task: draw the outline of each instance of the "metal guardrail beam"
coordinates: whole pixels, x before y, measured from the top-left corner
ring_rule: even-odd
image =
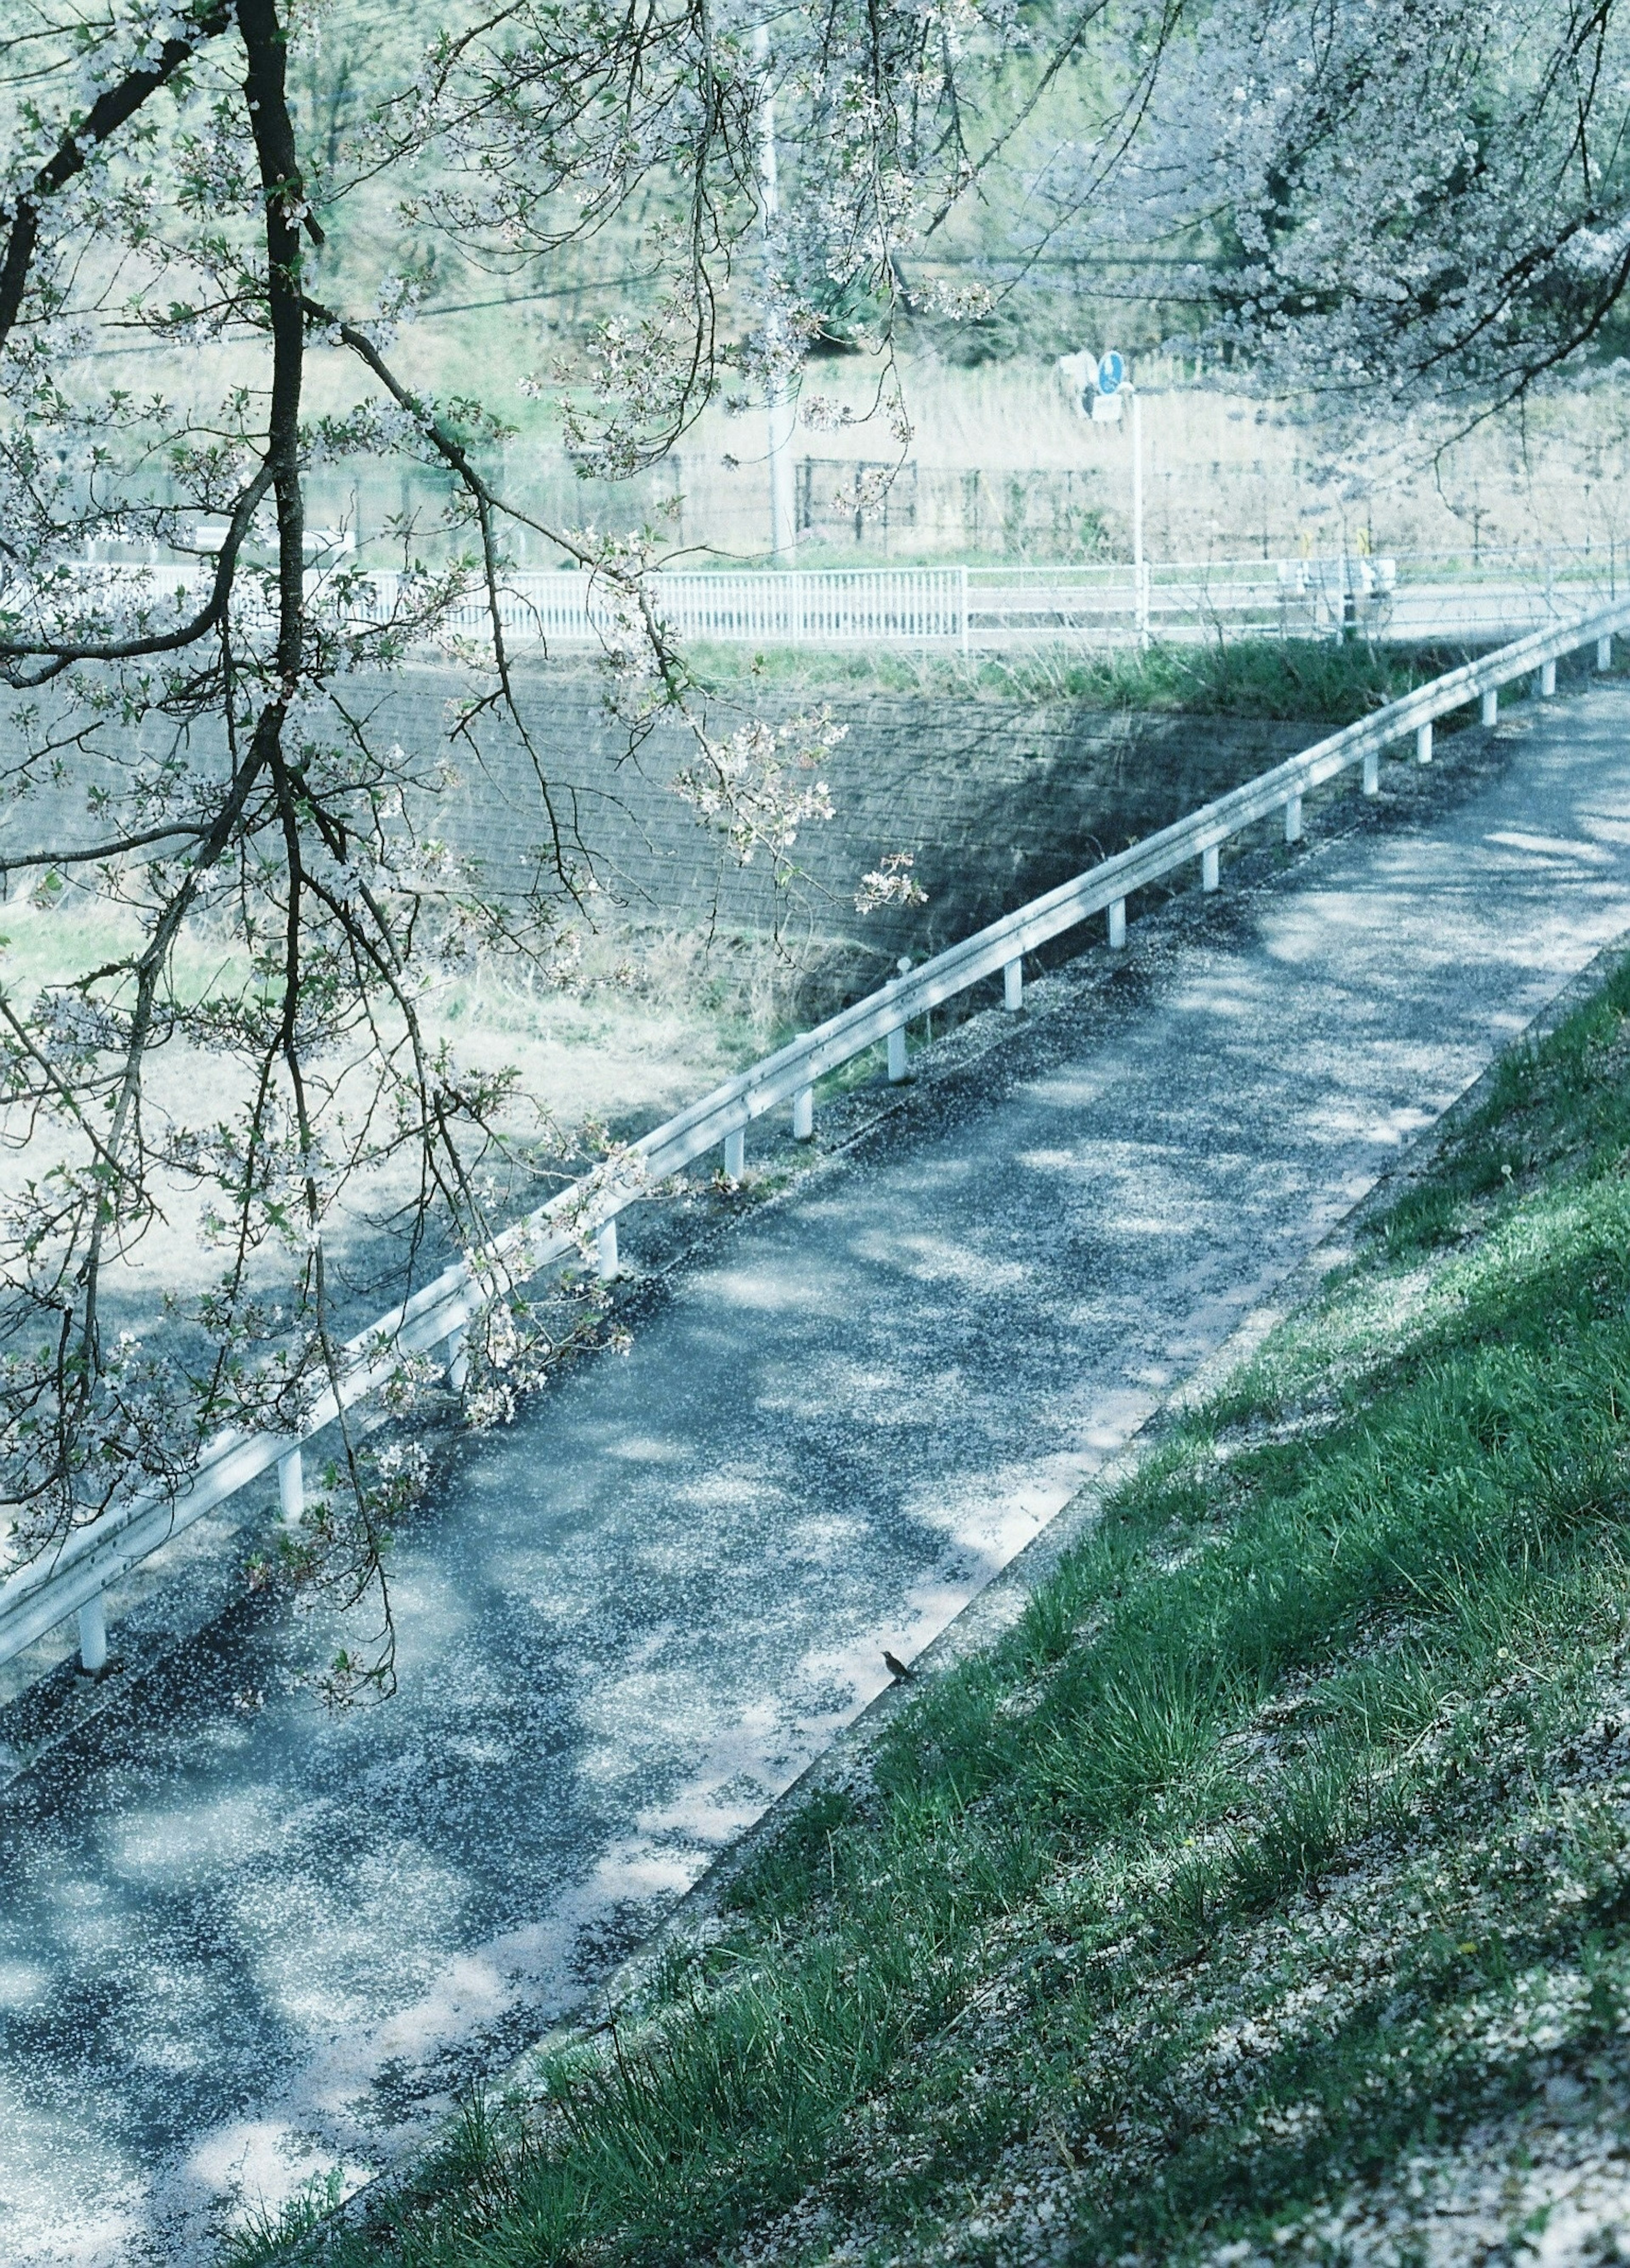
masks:
[[[1412,736],[1424,760],[1435,720],[1477,700],[1488,723],[1501,688],[1531,673],[1551,692],[1558,659],[1595,643],[1601,667],[1614,634],[1630,630],[1630,599],[1561,625],[1546,627],[1449,673],[1302,752],[938,954],[728,1080],[650,1132],[633,1146],[638,1173],[617,1182],[590,1174],[499,1235],[474,1267],[456,1263],[347,1344],[339,1380],[310,1410],[299,1436],[223,1432],[204,1449],[191,1483],[173,1498],[139,1498],[76,1528],[50,1556],[16,1570],[0,1587],[0,1662],[10,1658],[77,1610],[84,1636],[102,1631],[100,1600],[108,1586],[239,1491],[298,1455],[299,1446],[387,1381],[402,1354],[450,1346],[456,1384],[465,1335],[493,1292],[516,1285],[597,1240],[602,1273],[616,1270],[616,1218],[648,1187],[723,1145],[727,1170],[740,1171],[741,1143],[751,1123],[790,1101],[796,1134],[813,1130],[813,1090],[821,1078],[881,1043],[888,1047],[890,1078],[904,1077],[906,1025],[1000,971],[1007,1008],[1021,1005],[1022,958],[1099,913],[1107,914],[1110,946],[1124,944],[1127,898],[1198,858],[1205,888],[1218,885],[1217,853],[1230,838],[1283,808],[1287,840],[1300,837],[1302,796],[1359,763],[1372,791],[1382,752]]]

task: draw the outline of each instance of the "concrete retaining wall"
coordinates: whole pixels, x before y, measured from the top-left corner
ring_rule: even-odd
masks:
[[[422,823],[481,863],[497,889],[520,890],[550,850],[541,770],[568,854],[591,868],[613,906],[629,920],[781,931],[794,946],[826,940],[829,983],[861,990],[901,954],[930,954],[1246,778],[1317,737],[1314,727],[899,696],[846,696],[830,704],[847,735],[815,773],[830,785],[836,817],[804,828],[793,853],[800,871],[792,887],[778,891],[763,857],[744,869],[670,784],[697,754],[687,732],[664,722],[631,755],[625,731],[605,714],[601,684],[589,672],[535,669],[520,676],[520,708],[538,763],[498,711],[451,750],[461,784],[420,811]],[[451,714],[470,681],[451,669],[427,666],[341,686],[346,706],[380,751],[396,744],[425,765],[446,746]],[[77,752],[37,796],[0,816],[0,850],[89,836],[85,791],[93,764]],[[911,850],[928,905],[858,917],[853,898],[859,878],[889,850]],[[708,729],[722,738],[752,712],[782,719],[810,701],[752,694],[712,705]],[[18,732],[0,729],[0,755],[15,762]],[[159,728],[150,719],[144,737],[156,752]]]
[[[1307,744],[1317,733],[1308,726],[1110,714],[1081,709],[886,696],[835,700],[829,705],[847,734],[815,773],[830,785],[836,816],[804,828],[793,853],[801,872],[791,891],[778,893],[763,862],[741,869],[670,783],[696,754],[687,733],[664,725],[631,757],[623,732],[606,718],[593,679],[539,674],[523,681],[521,714],[554,786],[557,812],[572,822],[606,890],[634,919],[717,919],[731,927],[788,929],[847,943],[868,959],[932,953]],[[533,763],[511,729],[494,722],[481,732],[481,758],[456,757],[465,784],[438,821],[457,846],[479,857],[495,881],[515,877],[537,853],[545,826]],[[445,712],[453,681],[429,670],[407,673],[381,696],[372,730],[418,754]],[[859,877],[891,850],[911,850],[929,903],[858,917],[852,900]],[[725,735],[747,711],[720,703],[709,717],[710,730]],[[785,718],[794,706],[783,696],[759,703],[759,713]]]

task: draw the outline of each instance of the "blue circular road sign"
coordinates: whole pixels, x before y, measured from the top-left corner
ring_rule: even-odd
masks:
[[[1106,352],[1099,361],[1097,377],[1097,389],[1103,395],[1112,395],[1117,392],[1124,382],[1125,372],[1124,358],[1118,351],[1111,350]]]

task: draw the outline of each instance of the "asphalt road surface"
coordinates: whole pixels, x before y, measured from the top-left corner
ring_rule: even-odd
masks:
[[[567,2010],[885,1681],[881,1650],[918,1651],[1334,1223],[1377,1174],[1630,916],[1630,696],[1604,687],[1545,709],[1495,742],[1468,733],[1426,777],[1390,762],[1374,822],[1331,835],[1345,804],[1310,808],[1307,853],[1226,865],[1220,897],[1181,901],[1140,922],[1113,977],[1100,949],[1048,981],[985,1054],[918,1084],[870,1137],[676,1271],[640,1322],[631,1356],[581,1365],[509,1431],[465,1447],[398,1550],[401,1696],[388,1706],[332,1719],[313,1699],[309,1673],[334,1644],[324,1620],[246,1599],[168,1651],[0,1793],[0,2261],[22,2266],[206,2260],[223,2216],[337,2163],[351,2183],[419,2142],[456,2090]]]

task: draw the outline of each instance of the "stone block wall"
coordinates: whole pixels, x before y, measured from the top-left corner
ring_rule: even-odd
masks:
[[[817,947],[840,990],[863,990],[903,953],[920,960],[1317,738],[1317,727],[1110,713],[1080,708],[892,695],[845,696],[830,703],[846,736],[815,772],[830,787],[836,816],[805,827],[793,853],[800,872],[788,887],[778,889],[763,856],[744,869],[671,783],[697,754],[687,731],[664,721],[631,754],[625,731],[606,715],[599,681],[580,668],[523,670],[519,699],[531,751],[499,711],[450,748],[461,784],[417,813],[421,824],[481,863],[493,887],[518,892],[551,850],[551,806],[567,857],[592,869],[614,911],[629,921],[781,932],[794,947]],[[446,746],[451,713],[469,681],[447,667],[413,666],[391,678],[345,682],[344,701],[377,748],[401,747],[427,765]],[[85,791],[107,768],[76,752],[30,801],[0,813],[0,863],[9,847],[96,838]],[[853,902],[859,878],[889,850],[910,850],[928,904],[859,916]],[[755,711],[775,722],[801,704],[752,691],[712,706],[708,729],[722,738]],[[0,731],[0,762],[16,760],[16,727]]]
[[[696,755],[687,733],[664,724],[631,755],[623,731],[607,718],[593,679],[541,673],[521,680],[521,714],[551,786],[554,805],[612,900],[631,918],[771,928],[845,944],[867,961],[931,954],[1309,743],[1317,728],[893,695],[840,698],[829,704],[846,735],[815,771],[830,785],[835,817],[804,828],[792,854],[800,872],[789,889],[778,893],[761,860],[743,869],[670,783]],[[467,749],[454,756],[463,782],[435,823],[500,884],[524,873],[545,841],[547,821],[532,760],[511,730],[496,721],[482,729],[479,761]],[[444,718],[453,681],[431,670],[407,672],[381,695],[372,730],[418,752]],[[928,904],[857,916],[853,900],[859,878],[889,850],[910,850]],[[746,705],[717,703],[708,726],[722,737],[749,711]],[[771,719],[789,714],[785,696],[756,704]]]

